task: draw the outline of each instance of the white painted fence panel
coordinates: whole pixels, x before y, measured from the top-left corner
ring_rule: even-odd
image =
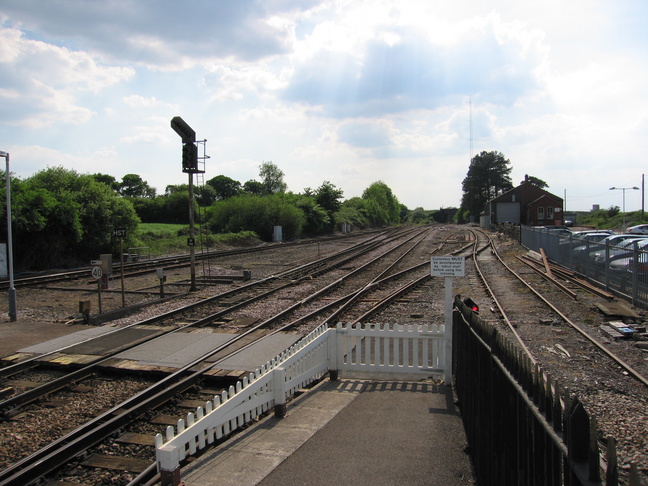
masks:
[[[444,325],[421,326],[415,325],[377,325],[371,324],[346,327],[339,323],[336,329],[337,352],[336,361],[337,370],[344,376],[371,378],[395,378],[394,374],[398,375],[397,379],[419,379],[423,376],[444,374],[445,350],[443,344],[445,329]]]
[[[319,327],[290,348],[237,384],[197,409],[195,413],[188,414],[187,419],[180,419],[176,428],[168,427],[163,435],[158,433],[155,439],[158,470],[167,473],[178,469],[180,462],[190,455],[223,437],[274,407],[285,405],[287,397],[331,371],[339,372],[348,377],[366,378],[417,379],[433,375],[448,375],[448,370],[443,369],[446,362],[444,339],[448,339],[444,325],[368,325],[345,326],[340,324],[335,328]]]

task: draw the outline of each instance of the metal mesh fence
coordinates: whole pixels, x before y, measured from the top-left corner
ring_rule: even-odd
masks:
[[[628,239],[612,243],[602,240],[605,236],[598,232],[574,233],[558,228],[542,228],[526,226],[519,226],[515,228],[499,227],[495,229],[517,239],[518,235],[520,243],[530,250],[538,252],[542,249],[551,261],[569,269],[608,292],[630,299],[634,305],[648,309],[648,243],[648,238],[636,239]]]

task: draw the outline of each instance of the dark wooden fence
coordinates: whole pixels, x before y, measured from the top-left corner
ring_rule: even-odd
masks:
[[[535,486],[562,485],[575,486],[604,485],[615,486],[619,484],[614,443],[614,439],[608,438],[607,456],[603,461],[598,446],[595,418],[589,416],[580,402],[527,357],[492,325],[483,321],[462,302],[461,297],[457,296],[454,303],[453,324],[453,371],[457,393],[477,479],[480,486]],[[626,484],[640,484],[632,481]]]

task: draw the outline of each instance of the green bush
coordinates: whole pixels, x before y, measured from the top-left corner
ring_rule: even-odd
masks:
[[[275,226],[281,226],[285,239],[291,239],[299,237],[306,220],[303,212],[288,201],[280,193],[267,196],[243,195],[216,202],[212,207],[210,213],[210,227],[214,233],[238,233],[242,231],[250,231],[256,233],[263,241],[272,241]]]

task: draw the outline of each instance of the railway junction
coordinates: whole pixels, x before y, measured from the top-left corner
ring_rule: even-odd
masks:
[[[615,302],[617,309],[628,309],[628,316],[606,316],[592,304],[602,297],[576,287],[576,275],[564,284],[572,289],[566,294],[520,262],[518,270],[551,300],[554,310],[535,302],[493,266],[494,245],[510,264],[524,250],[504,239],[494,241],[473,228],[442,226],[408,229],[271,248],[244,254],[214,255],[198,292],[186,292],[182,267],[167,268],[167,297],[162,299],[150,274],[127,278],[129,309],[119,309],[119,293],[113,300],[115,320],[87,325],[69,311],[76,303],[94,298],[92,282],[41,283],[17,291],[25,313],[46,318],[30,322],[20,315],[18,323],[3,323],[0,329],[3,388],[2,410],[6,432],[0,484],[24,484],[30,470],[63,484],[176,484],[214,484],[239,477],[237,484],[316,484],[324,461],[340,476],[324,475],[328,482],[377,483],[369,474],[381,474],[385,484],[432,484],[435,470],[440,484],[472,484],[481,473],[509,465],[485,466],[483,439],[459,412],[475,417],[467,395],[455,396],[445,374],[443,345],[434,340],[444,333],[428,326],[445,324],[444,280],[430,277],[430,255],[465,255],[467,263],[466,275],[455,280],[453,293],[470,297],[482,307],[480,319],[525,352],[524,361],[553,376],[543,392],[559,415],[567,416],[580,406],[599,421],[595,438],[606,483],[581,480],[581,484],[639,484],[646,479],[646,357],[635,343],[601,336],[599,325],[617,319],[641,329],[643,311]],[[399,346],[391,365],[414,356],[426,371],[423,376],[377,381],[344,376],[332,381],[325,379],[330,367],[299,386],[275,419],[272,405],[260,405],[205,431],[201,437],[218,447],[183,445],[182,469],[164,469],[160,454],[203,417],[213,416],[281,364],[263,365],[285,350],[294,348],[319,329],[334,329],[337,322],[364,329],[395,332],[395,323],[433,335],[428,349],[419,335],[414,347]],[[384,337],[361,337],[340,356],[376,363],[396,347]],[[566,436],[555,412],[549,419],[554,435]],[[559,446],[550,462],[565,476]],[[133,441],[125,448],[116,448],[125,430]],[[72,417],[64,427],[55,427],[56,417]],[[71,447],[72,443],[93,442],[82,452]],[[608,354],[593,350],[597,342],[604,343]],[[65,468],[52,458],[59,455],[70,465]],[[483,484],[516,484],[513,476],[500,482]],[[94,430],[81,432],[85,422],[93,422]],[[527,467],[540,474],[535,459]],[[423,456],[433,459],[414,469]],[[468,321],[478,315],[464,308]],[[270,475],[262,470],[282,464]],[[157,447],[152,447],[155,435],[161,436]],[[391,323],[393,329],[370,323]],[[275,416],[281,401],[274,398]],[[268,451],[262,440],[275,444]],[[586,342],[581,333],[594,335]],[[551,479],[544,484],[564,484]]]

